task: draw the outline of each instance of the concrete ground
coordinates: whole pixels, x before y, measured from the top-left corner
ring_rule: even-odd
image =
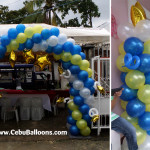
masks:
[[[97,130],[92,130],[92,133],[90,138],[74,139],[70,138],[68,135],[62,136],[63,135],[51,136],[0,136],[0,149],[7,150],[36,150],[109,150],[109,130],[104,128],[101,132],[100,136],[97,136],[96,131]],[[30,130],[37,129],[41,131],[47,130],[51,131],[68,131],[66,125],[67,109],[59,109],[59,113],[58,116],[54,116],[51,114],[46,114],[46,118],[45,116],[41,121],[20,121],[18,125],[16,124],[15,120],[12,120],[6,121],[5,125],[1,120],[0,123],[0,131],[6,130],[17,129],[23,130],[30,129]]]

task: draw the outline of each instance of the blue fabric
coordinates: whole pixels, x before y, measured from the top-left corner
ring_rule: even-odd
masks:
[[[126,137],[128,145],[128,149],[131,150],[138,150],[137,140],[136,135],[136,130],[133,125],[123,118],[122,117],[118,117],[118,118],[111,122],[111,129],[119,133],[121,133]]]

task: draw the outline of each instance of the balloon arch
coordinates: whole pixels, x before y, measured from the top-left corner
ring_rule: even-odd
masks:
[[[71,97],[68,103],[69,112],[69,116],[67,117],[67,121],[70,125],[69,130],[71,134],[75,136],[80,135],[86,136],[90,135],[91,129],[90,130],[91,120],[94,115],[98,115],[98,111],[94,112],[94,109],[90,109],[89,105],[94,99],[93,95],[95,91],[94,85],[95,81],[91,78],[92,74],[92,70],[90,68],[90,63],[86,59],[86,57],[79,45],[75,45],[74,39],[67,39],[67,36],[59,31],[58,27],[53,27],[50,29],[43,28],[41,25],[35,25],[34,27],[26,26],[22,24],[18,24],[15,28],[9,28],[7,35],[1,35],[0,52],[0,60],[4,57],[6,52],[10,52],[10,57],[9,61],[13,68],[15,61],[15,55],[14,51],[22,51],[26,57],[26,63],[30,63],[33,58],[34,60],[34,56],[31,51],[36,52],[40,50],[44,52],[44,51],[48,53],[52,53],[54,58],[61,61],[63,69],[67,71],[64,72],[64,77],[68,78],[70,86],[70,93]],[[45,65],[50,64],[47,55],[39,56],[35,62],[35,64],[39,66],[41,70],[44,69]],[[65,76],[65,72],[69,72],[70,76]]]

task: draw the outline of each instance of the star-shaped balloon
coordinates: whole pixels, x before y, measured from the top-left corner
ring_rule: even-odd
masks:
[[[48,58],[48,54],[44,55],[43,56],[41,55],[37,55],[37,58],[34,64],[40,67],[41,71],[42,70],[46,67],[44,66],[51,65],[51,63]]]
[[[64,97],[59,97],[59,99],[55,102],[58,103],[63,103],[64,101]]]
[[[94,115],[96,116],[93,116],[91,121],[94,123],[98,121],[99,119],[99,115]]]
[[[27,64],[32,63],[34,62],[35,58],[34,54],[33,54],[32,50],[28,50],[30,51],[24,51],[23,55],[25,60]]]
[[[131,8],[131,19],[134,26],[136,26],[136,25],[139,21],[144,20],[146,19],[146,15],[144,10],[142,6],[138,1],[135,5],[134,7],[134,4]]]
[[[97,89],[100,93],[104,94],[105,92],[104,88],[101,86],[97,86]]]
[[[9,62],[12,68],[14,68],[16,60],[17,60],[17,57],[14,51],[11,51],[9,58]]]
[[[60,75],[63,74],[63,68],[59,66],[58,67],[58,71]]]

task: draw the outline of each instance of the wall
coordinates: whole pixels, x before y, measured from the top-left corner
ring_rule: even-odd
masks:
[[[120,78],[120,74],[121,72],[117,69],[116,64],[116,60],[119,55],[118,48],[121,42],[119,39],[116,39],[112,37],[111,40],[111,88],[116,88],[121,86],[122,84]],[[116,19],[117,24],[123,24],[127,22],[128,22],[128,5],[127,0],[112,0],[111,5],[112,9],[112,13]],[[120,115],[122,111],[121,107],[120,106],[120,101],[118,100],[117,104],[113,111],[114,112]]]

